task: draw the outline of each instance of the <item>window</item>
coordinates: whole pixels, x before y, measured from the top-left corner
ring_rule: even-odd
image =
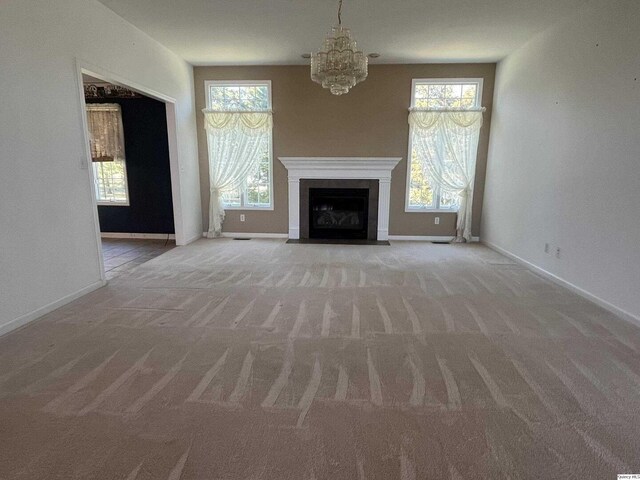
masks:
[[[412,84],[412,93],[411,108],[434,110],[463,110],[479,108],[482,94],[482,79],[415,79]],[[442,191],[430,183],[429,179],[425,175],[417,150],[413,145],[411,132],[409,138],[409,166],[407,174],[407,184],[406,211],[457,211],[459,204],[459,199],[457,195]]]
[[[208,109],[222,111],[262,111],[271,109],[271,83],[267,81],[206,81],[205,86]],[[238,189],[221,191],[225,208],[248,209],[272,209],[272,141],[271,136],[267,145],[255,170],[249,174],[244,185]]]
[[[87,108],[87,116],[90,139],[90,144],[95,186],[96,197],[98,205],[128,206],[129,202],[124,144],[124,138],[121,109],[119,104],[89,104]]]

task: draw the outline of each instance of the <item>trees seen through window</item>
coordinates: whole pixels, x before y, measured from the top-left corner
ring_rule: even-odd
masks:
[[[269,83],[219,82],[207,82],[207,96],[209,109],[228,112],[233,111],[246,112],[267,110],[271,108],[270,87]],[[222,192],[225,208],[270,208],[272,204],[271,196],[272,174],[272,150],[270,144],[263,154],[254,172],[250,174],[246,180],[245,185],[239,188]]]

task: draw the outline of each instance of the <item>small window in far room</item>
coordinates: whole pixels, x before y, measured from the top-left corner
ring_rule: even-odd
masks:
[[[214,81],[206,81],[205,86],[208,109],[229,112],[262,111],[271,109],[271,99],[270,82]],[[270,141],[254,171],[250,173],[244,185],[237,189],[221,191],[225,208],[250,209],[268,209],[272,207],[272,150]]]
[[[101,205],[122,206],[128,206],[129,202],[122,116],[120,105],[116,104],[88,104],[86,108],[89,133],[90,137],[90,145],[97,203]]]

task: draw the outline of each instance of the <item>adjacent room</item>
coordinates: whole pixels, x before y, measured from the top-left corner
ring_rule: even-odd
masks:
[[[83,86],[95,197],[98,215],[105,274],[107,281],[124,272],[129,272],[140,264],[163,253],[174,246],[175,230],[174,226],[166,110],[164,103],[126,88],[83,74]]]
[[[297,1],[10,0],[0,3],[0,134],[4,175],[0,176],[0,479],[345,480],[640,478],[640,213],[640,3],[634,0],[517,0],[366,2],[361,0]]]

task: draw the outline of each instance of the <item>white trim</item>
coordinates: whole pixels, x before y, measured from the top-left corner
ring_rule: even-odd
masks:
[[[176,238],[176,245],[186,245],[191,242],[185,238],[186,233],[184,225],[181,188],[180,172],[184,170],[180,165],[180,160],[178,146],[178,129],[176,113],[176,106],[175,102],[169,102],[165,102],[168,144],[169,151],[171,187],[173,207],[174,227]]]
[[[640,325],[640,317],[628,312],[566,280],[538,266],[499,246],[487,241],[481,242],[489,248],[517,262],[533,271],[543,277],[555,283],[592,302],[610,312],[636,325]]]
[[[286,233],[259,233],[237,232],[224,232],[220,233],[222,238],[252,238],[275,239],[286,239],[290,236]],[[207,232],[203,232],[203,237],[207,237]]]
[[[455,214],[459,213],[457,209],[438,209],[412,207],[405,209],[405,213],[428,213],[449,214]]]
[[[99,206],[118,207],[130,207],[130,202],[129,204],[128,199],[126,203],[122,202],[117,202],[101,201],[97,202],[98,207]],[[128,194],[128,185],[126,185],[127,191],[127,196]]]
[[[124,239],[159,239],[163,240],[167,239],[171,239],[175,240],[175,234],[169,234],[147,233],[135,233],[113,232],[101,232],[101,238]]]
[[[289,177],[310,178],[328,178],[322,176],[328,174],[348,175],[350,176],[341,178],[354,178],[375,179],[380,177],[387,178],[391,178],[391,171],[403,157],[277,157],[289,171]],[[303,174],[312,176],[299,176]]]
[[[77,73],[76,78],[80,101],[81,119],[83,131],[85,155],[82,161],[82,168],[89,170],[89,175],[92,191],[92,200],[97,234],[96,239],[98,245],[101,279],[106,279],[100,241],[100,226],[94,189],[95,181],[93,173],[88,135],[88,125],[86,115],[86,104],[84,94],[83,79],[82,75],[86,74],[112,84],[120,85],[137,92],[165,103],[166,108],[167,136],[168,141],[173,211],[177,245],[185,245],[189,243],[185,238],[182,203],[180,174],[181,170],[178,149],[176,110],[176,99],[120,76],[80,58],[76,57],[75,60]]]
[[[258,207],[260,206],[229,206],[225,205],[224,208],[225,211],[274,211],[273,200],[270,206]],[[271,190],[270,200],[272,200],[273,195]]]
[[[456,235],[446,236],[421,236],[399,235],[389,235],[388,239],[392,241],[422,241],[433,242],[444,241],[448,242],[454,240]],[[472,237],[472,242],[479,242],[480,238],[476,236]]]
[[[86,105],[83,80],[83,74],[86,70],[83,67],[84,62],[76,58],[76,81],[79,94],[80,119],[82,128],[82,134],[84,155],[80,164],[81,168],[86,168],[90,186],[90,198],[94,223],[94,234],[97,250],[97,255],[98,269],[101,281],[106,283],[106,276],[100,233],[100,226],[98,210],[98,204],[95,190],[96,180],[94,170],[92,163]]]
[[[299,185],[300,179],[377,179],[379,184],[377,240],[383,241],[388,239],[391,173],[402,157],[278,157],[288,171],[289,239],[299,239],[300,211],[300,189]]]
[[[149,96],[165,103],[175,103],[176,99],[170,96],[164,94],[120,76],[115,73],[91,63],[91,62],[78,58],[76,58],[76,62],[81,70],[85,70],[88,75],[108,83],[119,85],[147,96]],[[84,97],[84,88],[83,90],[83,99]]]
[[[100,280],[89,285],[71,294],[12,320],[7,323],[0,326],[0,336],[2,336],[33,321],[42,316],[47,314],[60,307],[71,302],[76,299],[106,285],[107,284],[106,280]]]

